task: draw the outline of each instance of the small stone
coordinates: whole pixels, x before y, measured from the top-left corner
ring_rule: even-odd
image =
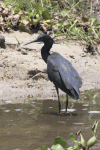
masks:
[[[21,50],[21,52],[23,55],[27,55],[28,53],[23,50]]]
[[[20,47],[16,47],[15,51],[16,50],[17,51],[21,51],[21,48]]]
[[[84,57],[86,57],[86,55],[87,54],[83,53],[79,56]]]
[[[1,65],[0,63],[0,67],[3,67],[2,63]]]
[[[70,58],[75,59],[74,56],[75,55],[70,55],[69,54]]]
[[[9,15],[9,9],[7,8],[6,7],[3,11],[4,16]]]
[[[1,48],[5,48],[5,37],[1,35],[0,36],[0,46]]]

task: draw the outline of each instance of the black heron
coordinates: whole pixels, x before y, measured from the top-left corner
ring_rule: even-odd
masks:
[[[53,52],[51,55],[50,52],[49,52],[52,46],[54,41],[53,40],[49,35],[45,34],[40,34],[36,39],[32,40],[24,45],[26,45],[35,42],[44,42],[44,45],[41,50],[41,55],[43,59],[47,64],[47,72],[49,80],[54,83],[54,84],[56,88],[58,99],[59,108],[59,112],[60,114],[61,106],[59,96],[59,88],[66,93],[66,111],[67,113],[68,99],[68,95],[74,99],[79,99],[80,97],[79,87],[80,89],[82,85],[82,81],[78,73],[73,67],[71,63],[58,53],[57,52]]]

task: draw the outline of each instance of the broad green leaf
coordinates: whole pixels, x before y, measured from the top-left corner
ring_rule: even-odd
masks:
[[[95,26],[98,27],[100,27],[100,23],[97,22]]]
[[[33,12],[29,13],[28,16],[29,18],[34,17],[35,13]]]
[[[42,13],[42,17],[46,20],[52,19],[51,18],[51,16],[48,12],[48,10],[44,10]]]
[[[37,25],[40,20],[41,19],[34,19],[32,23],[33,25]]]
[[[30,18],[29,17],[25,17],[25,20],[28,21],[29,21]]]
[[[45,7],[41,7],[43,6],[38,2],[34,4],[34,6],[38,14],[42,15],[42,12],[47,9]]]
[[[6,28],[7,26],[7,28],[11,26],[11,22],[7,22]]]
[[[42,145],[42,147],[46,150],[48,150],[48,147],[46,145]]]
[[[14,10],[15,13],[17,13],[22,10],[18,7],[17,6]]]
[[[65,150],[73,150],[73,147],[68,147],[70,148],[66,148]]]
[[[79,149],[78,145],[74,145],[76,146],[73,146],[73,150],[79,150]],[[80,148],[80,150],[81,150],[81,149]],[[82,148],[82,150],[83,150],[83,149]]]
[[[51,22],[53,21],[49,20],[44,21],[49,24],[51,24]]]
[[[55,145],[54,144],[51,148],[51,150],[64,150],[64,148],[59,144]]]
[[[39,18],[39,14],[36,14],[36,18],[38,19]]]
[[[41,150],[41,148],[36,149],[39,150]]]
[[[85,145],[85,141],[81,133],[80,132],[81,139],[81,143],[84,147]]]
[[[63,137],[57,136],[59,137],[54,138],[54,142],[53,143],[54,145],[59,144],[64,148],[65,148],[67,143],[65,139]]]
[[[47,20],[43,21],[43,24],[48,27],[51,27],[52,25],[52,21],[50,20]]]
[[[80,141],[73,140],[75,141],[73,143],[75,144],[76,142],[75,148],[73,149],[77,150],[75,149],[79,148],[79,150],[82,150],[80,149],[84,147],[81,143]]]
[[[20,23],[18,26],[18,28],[22,31],[23,31],[24,23]]]
[[[96,136],[94,136],[88,140],[87,144],[88,148],[92,147],[96,142],[97,140]]]
[[[69,133],[69,137],[71,140],[75,140],[75,136],[71,133],[70,135]]]

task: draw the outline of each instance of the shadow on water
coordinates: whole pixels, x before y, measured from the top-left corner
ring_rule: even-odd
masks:
[[[53,143],[53,139],[57,136],[61,136],[64,137],[67,141],[68,148],[71,144],[71,142],[69,139],[69,134],[71,133],[75,134],[80,130],[81,130],[84,137],[87,140],[92,136],[91,127],[93,123],[95,120],[99,121],[100,119],[100,113],[98,113],[100,110],[100,91],[86,91],[85,93],[81,93],[82,97],[80,101],[74,101],[70,99],[69,106],[69,108],[74,109],[76,110],[67,114],[61,113],[63,114],[58,114],[58,102],[55,100],[34,100],[28,104],[12,104],[0,105],[0,149],[5,150],[10,150],[18,148],[26,150],[33,150],[33,149],[41,147],[42,145],[46,145],[50,148]],[[100,148],[100,144],[98,140],[96,145],[91,149],[93,150],[97,150]],[[61,97],[62,101],[61,100],[62,108],[62,109],[65,108],[65,102],[64,97]],[[100,123],[99,123],[97,131],[98,139],[99,140],[100,140]]]

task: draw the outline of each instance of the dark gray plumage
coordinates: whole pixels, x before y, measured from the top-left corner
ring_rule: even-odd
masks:
[[[80,97],[79,87],[80,89],[82,85],[82,81],[77,72],[73,67],[71,63],[62,56],[59,53],[55,52],[51,54],[49,52],[53,44],[53,40],[50,36],[45,34],[40,34],[36,39],[29,42],[25,44],[25,45],[29,44],[33,42],[44,42],[44,45],[41,50],[41,54],[43,59],[47,64],[47,70],[48,76],[51,82],[53,82],[56,88],[57,93],[58,97],[59,108],[59,112],[60,114],[61,106],[59,97],[59,93],[58,88],[59,88],[66,93],[67,97],[66,98],[66,111],[67,113],[68,99],[68,95],[74,99],[79,99]]]

